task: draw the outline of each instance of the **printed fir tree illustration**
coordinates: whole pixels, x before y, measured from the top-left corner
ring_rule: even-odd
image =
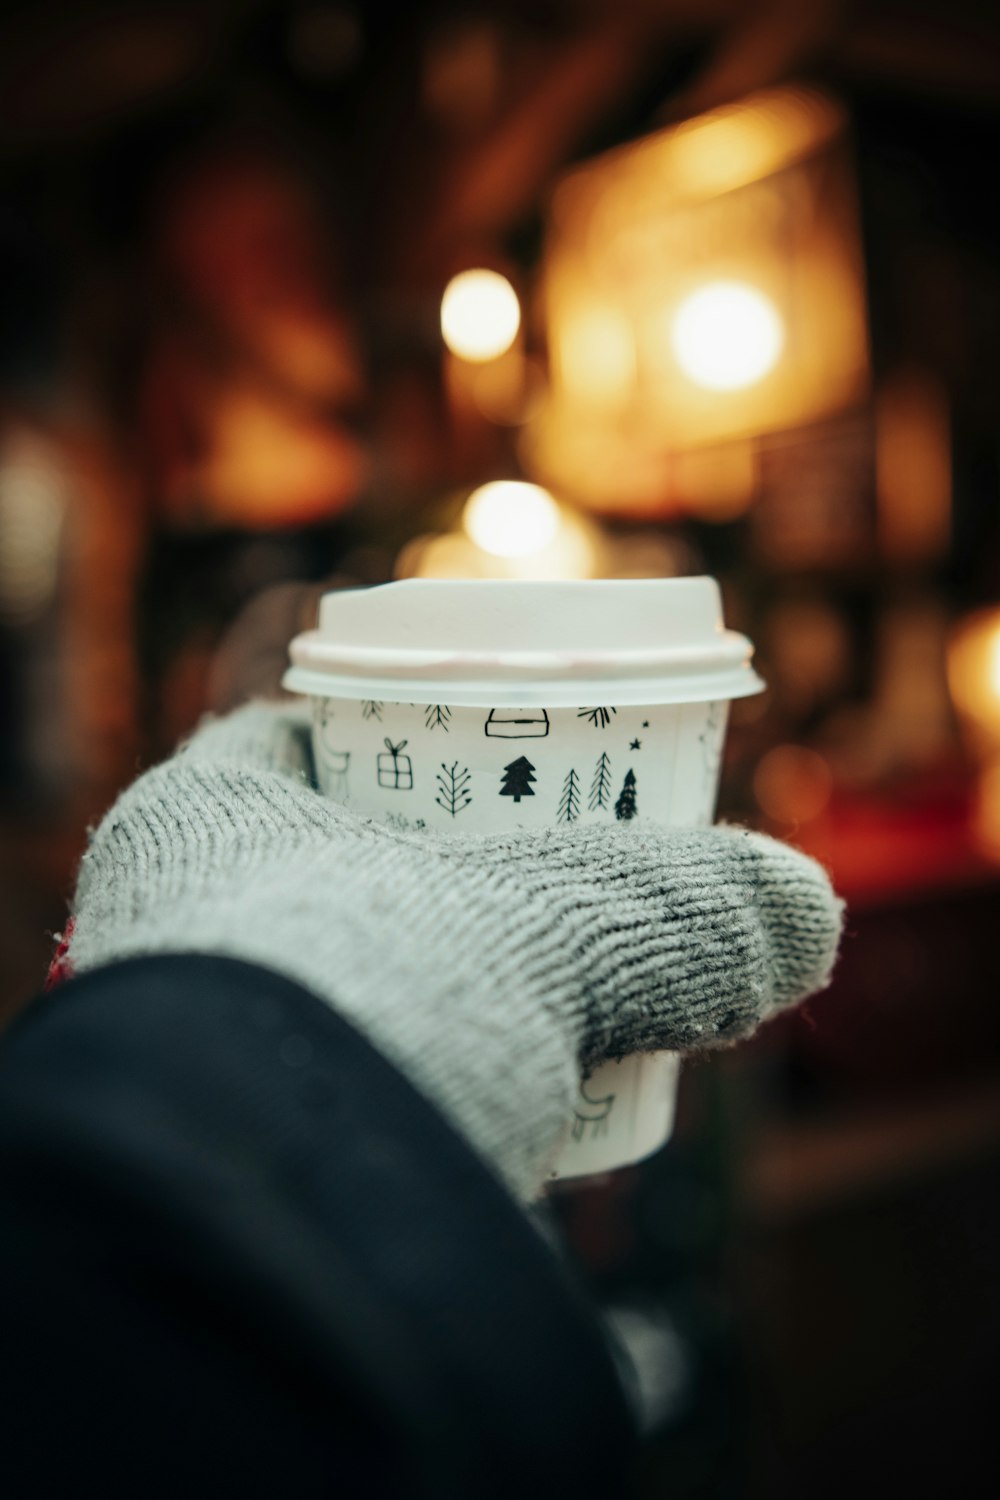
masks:
[[[636,795],[636,780],[633,770],[629,769],[625,777],[622,789],[614,809],[616,818],[621,821],[627,821],[635,817],[637,812]]]
[[[452,716],[452,709],[446,705],[432,705],[426,705],[425,716],[425,727],[430,730],[440,727],[449,732],[448,722]]]
[[[597,728],[606,728],[610,722],[611,716],[617,714],[617,708],[612,707],[598,706],[600,707],[580,708],[577,713],[577,717],[587,719]]]
[[[579,779],[575,770],[571,768],[568,773],[563,784],[562,792],[557,812],[558,821],[569,823],[578,819],[580,808],[580,802]]]
[[[467,767],[459,768],[459,764],[456,760],[450,767],[443,763],[437,775],[438,791],[435,802],[454,818],[472,802],[472,796],[468,786],[472,775]]]
[[[373,719],[381,723],[382,717],[383,702],[378,700],[364,700],[362,703],[362,718],[367,721]]]
[[[508,764],[504,769],[503,783],[499,795],[512,797],[516,803],[524,796],[535,796],[531,783],[537,779],[534,774],[535,768],[526,757],[522,756]]]
[[[606,809],[609,804],[611,791],[610,762],[607,753],[602,753],[597,762],[589,793],[588,808],[591,811]]]

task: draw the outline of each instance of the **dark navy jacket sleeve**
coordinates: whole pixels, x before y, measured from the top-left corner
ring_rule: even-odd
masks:
[[[360,1496],[451,1497],[603,1497],[628,1494],[635,1441],[610,1356],[591,1312],[532,1223],[444,1119],[363,1038],[316,998],[281,976],[231,960],[193,955],[129,961],[72,981],[25,1012],[0,1044],[0,1468],[8,1495],[68,1495],[90,1485],[108,1495]]]

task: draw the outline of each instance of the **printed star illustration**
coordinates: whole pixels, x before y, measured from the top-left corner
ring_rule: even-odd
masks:
[[[640,727],[646,728],[650,727],[649,726],[649,721],[642,721],[642,726]]]
[[[637,750],[641,748],[641,743],[639,739],[635,739],[630,742],[629,748],[632,750]]]

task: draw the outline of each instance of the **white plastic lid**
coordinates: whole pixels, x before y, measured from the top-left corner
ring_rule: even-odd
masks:
[[[318,628],[299,635],[290,645],[291,666],[283,680],[287,689],[309,695],[406,702],[439,701],[471,706],[577,706],[599,696],[623,704],[692,702],[748,696],[765,686],[750,665],[753,647],[746,637],[724,628],[718,586],[712,577],[558,582],[415,580],[326,594],[321,603]]]

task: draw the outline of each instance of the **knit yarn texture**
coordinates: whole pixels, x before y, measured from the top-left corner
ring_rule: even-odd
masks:
[[[76,972],[130,956],[198,951],[231,955],[289,975],[348,1018],[444,1112],[518,1195],[530,1199],[544,1179],[571,1115],[580,1070],[639,1049],[702,1050],[747,1037],[769,1016],[829,983],[843,910],[818,864],[779,842],[734,828],[670,830],[639,824],[463,836],[395,831],[324,799],[313,787],[307,720],[291,707],[255,704],[207,725],[171,760],[144,775],[122,795],[94,833],[80,871],[69,957]]]

